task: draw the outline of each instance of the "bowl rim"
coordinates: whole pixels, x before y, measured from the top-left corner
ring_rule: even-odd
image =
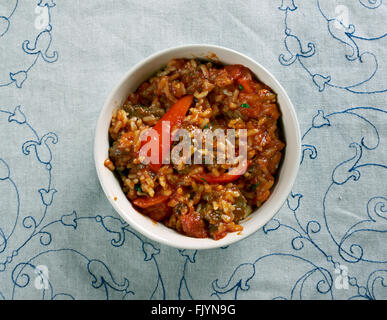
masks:
[[[284,204],[295,182],[300,167],[301,151],[301,137],[300,128],[294,106],[285,90],[274,75],[258,62],[244,54],[232,49],[221,46],[209,44],[188,44],[165,49],[154,53],[132,66],[121,78],[119,82],[112,88],[100,111],[95,129],[94,140],[94,147],[93,151],[95,166],[97,173],[98,179],[106,197],[115,210],[120,216],[124,220],[134,229],[152,240],[162,244],[181,249],[203,250],[224,247],[237,242],[250,236],[259,230],[275,216]],[[193,50],[200,49],[204,52],[211,52],[211,50],[221,50],[240,57],[259,67],[277,86],[276,94],[279,89],[287,104],[287,110],[290,116],[293,129],[296,129],[293,133],[297,142],[296,149],[296,154],[294,164],[287,172],[287,176],[288,182],[279,195],[277,200],[271,207],[272,214],[265,219],[264,223],[262,223],[248,232],[244,232],[236,238],[232,238],[227,236],[219,240],[209,239],[213,242],[203,241],[208,239],[199,239],[190,237],[183,235],[187,240],[182,244],[173,242],[165,237],[160,236],[151,232],[144,226],[132,220],[129,216],[124,214],[116,201],[109,196],[108,188],[109,188],[101,170],[101,164],[99,164],[97,155],[101,148],[98,143],[99,128],[102,127],[106,120],[104,116],[105,110],[110,108],[114,97],[119,88],[123,86],[130,77],[151,61],[163,56],[183,49],[187,50],[191,49]],[[136,213],[140,215],[142,214],[133,208]],[[282,114],[282,109],[280,104],[278,104],[280,109]],[[259,210],[259,208],[252,213],[253,214]],[[283,160],[286,158],[286,151]]]

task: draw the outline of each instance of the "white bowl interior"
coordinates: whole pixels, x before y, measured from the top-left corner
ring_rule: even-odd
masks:
[[[166,50],[151,56],[131,69],[114,89],[106,101],[99,118],[96,129],[94,152],[96,168],[101,185],[107,197],[117,212],[136,230],[155,241],[178,248],[189,249],[207,249],[225,246],[249,236],[267,223],[281,207],[291,190],[298,171],[301,151],[301,144],[299,126],[293,105],[285,91],[279,83],[267,70],[251,59],[244,55],[232,50],[216,46],[206,45],[189,45]],[[286,142],[285,152],[276,183],[268,200],[248,218],[240,224],[245,228],[241,233],[232,233],[217,241],[210,239],[196,239],[182,235],[160,223],[156,223],[135,210],[123,192],[118,181],[112,172],[104,166],[104,162],[108,156],[109,142],[108,131],[113,112],[125,101],[129,93],[135,91],[139,85],[173,58],[198,58],[207,59],[214,53],[222,64],[241,64],[247,67],[263,82],[272,88],[278,94],[278,102],[281,110],[283,131]]]

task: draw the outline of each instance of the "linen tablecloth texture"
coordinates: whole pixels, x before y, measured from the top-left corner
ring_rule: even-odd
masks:
[[[220,1],[157,0],[65,0],[0,0],[0,297],[4,299],[313,299],[387,299],[387,146],[387,77],[386,52],[387,40],[387,4],[379,0],[271,0]],[[207,43],[225,46],[244,53],[268,68],[284,86],[295,106],[301,126],[303,151],[300,171],[292,191],[283,207],[265,227],[241,242],[219,250],[199,251],[178,250],[155,243],[135,231],[116,214],[102,192],[93,163],[93,140],[96,121],[106,97],[125,72],[149,55],[162,49],[191,43]]]

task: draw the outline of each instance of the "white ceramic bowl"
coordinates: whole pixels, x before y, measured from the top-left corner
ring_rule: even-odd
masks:
[[[96,128],[94,149],[95,163],[99,179],[106,196],[116,210],[129,225],[144,235],[163,244],[184,249],[206,249],[223,247],[247,237],[265,225],[276,213],[281,207],[290,192],[298,172],[301,150],[301,143],[299,126],[294,108],[288,96],[283,88],[273,75],[255,61],[240,53],[226,48],[210,45],[186,45],[165,50],[151,56],[135,66],[127,73],[113,90],[103,106]],[[278,95],[278,102],[282,113],[281,117],[286,144],[285,152],[276,183],[268,200],[248,218],[240,224],[245,228],[240,234],[236,233],[229,234],[224,238],[217,241],[210,239],[199,239],[188,237],[166,227],[160,223],[156,223],[149,218],[137,212],[133,207],[123,192],[119,183],[112,172],[104,166],[104,162],[108,157],[109,142],[108,131],[113,113],[126,99],[129,93],[135,91],[139,85],[173,58],[202,58],[206,59],[213,54],[224,64],[241,64],[247,67],[263,82],[272,88]]]

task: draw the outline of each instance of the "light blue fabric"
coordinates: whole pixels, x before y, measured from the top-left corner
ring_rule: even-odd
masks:
[[[386,51],[387,45],[387,5],[380,0],[275,0],[271,1],[251,0],[238,1],[212,0],[125,0],[106,1],[100,0],[0,0],[0,297],[4,299],[56,299],[63,298],[86,299],[256,299],[315,299],[386,299],[387,253],[387,77]],[[243,52],[269,69],[285,87],[296,108],[303,136],[303,158],[298,178],[291,194],[281,210],[263,229],[247,239],[223,249],[197,252],[173,249],[153,242],[134,231],[115,213],[102,192],[95,171],[92,152],[95,124],[105,99],[124,72],[150,54],[169,47],[193,43],[212,43]]]

